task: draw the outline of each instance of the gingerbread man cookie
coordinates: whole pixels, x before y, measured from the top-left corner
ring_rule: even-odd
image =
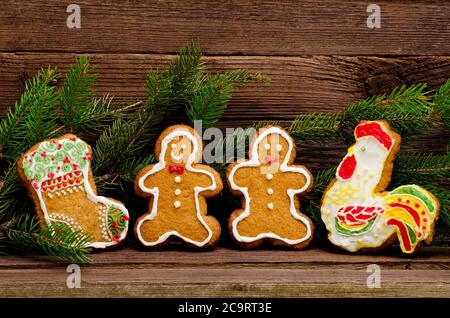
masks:
[[[129,218],[128,211],[122,203],[113,199],[96,195],[96,189],[90,165],[92,151],[89,145],[74,135],[68,134],[57,139],[53,139],[42,142],[29,149],[17,162],[19,176],[31,197],[35,207],[37,215],[42,225],[59,224],[63,223],[75,230],[79,230],[91,236],[93,241],[88,243],[88,247],[99,248],[113,247],[124,240],[127,234]]]
[[[354,253],[359,250],[378,249],[392,244],[398,239],[403,252],[409,254],[414,253],[420,246],[422,242],[430,244],[433,238],[434,228],[439,212],[439,203],[435,196],[420,186],[414,185],[407,185],[401,186],[391,191],[385,191],[390,182],[395,157],[400,148],[401,136],[392,130],[386,121],[368,121],[359,123],[354,131],[356,143],[349,148],[347,154],[338,166],[336,177],[330,184],[322,197],[321,214],[322,218],[329,232],[329,239],[335,246]]]
[[[300,212],[299,195],[305,195],[313,185],[313,179],[309,171],[304,166],[292,165],[296,154],[294,142],[287,132],[280,127],[269,126],[263,128],[255,135],[250,146],[249,160],[236,162],[230,165],[227,170],[227,177],[230,188],[233,194],[243,196],[242,208],[233,212],[229,220],[229,227],[233,240],[239,245],[245,248],[252,248],[258,246],[264,241],[269,241],[273,244],[295,249],[301,249],[308,245],[313,237],[313,224],[307,217]]]
[[[168,128],[160,135],[155,146],[155,156],[158,160],[157,164],[150,165],[142,169],[135,178],[135,191],[140,197],[149,198],[149,211],[138,220],[135,227],[135,232],[138,240],[147,247],[155,247],[168,243],[172,238],[176,238],[192,248],[203,249],[213,247],[220,238],[220,225],[214,217],[207,215],[207,207],[205,198],[219,194],[222,189],[222,182],[219,174],[213,168],[198,163],[202,157],[203,142],[197,132],[192,127],[181,125],[176,125]]]

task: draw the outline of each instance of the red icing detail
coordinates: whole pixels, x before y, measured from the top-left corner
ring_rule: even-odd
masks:
[[[423,218],[423,222],[426,223],[427,222],[427,218]]]
[[[50,186],[49,188],[50,190],[54,190],[55,187],[54,186]]]
[[[419,208],[420,206],[420,205],[416,203],[415,206],[415,208]]]
[[[46,157],[46,152],[44,152],[42,153],[41,154],[42,157]]]
[[[422,210],[421,215],[425,215],[426,213],[427,212],[423,211]]]
[[[338,219],[342,222],[346,222],[345,221],[344,215],[340,214],[337,215]]]
[[[32,154],[33,158],[36,154],[36,152],[33,152]]]
[[[345,215],[346,220],[350,222],[351,223],[362,224],[362,222],[360,222],[357,220],[356,219],[352,214],[348,213],[346,214]]]
[[[402,202],[402,199],[400,198],[397,199],[398,202]]]
[[[366,136],[370,136],[374,138],[382,145],[388,150],[390,150],[393,144],[393,139],[383,128],[379,122],[369,122],[367,123],[363,123],[358,125],[355,129],[355,133],[356,139],[358,139]]]
[[[62,185],[63,187],[67,187],[67,183],[63,183]]]
[[[57,184],[57,188],[60,189],[61,188],[61,184]]]
[[[364,210],[367,212],[373,212],[375,209],[375,207],[368,207]]]
[[[426,226],[423,226],[422,229],[424,232],[426,230]]]
[[[406,200],[406,203],[409,204],[410,204],[410,200]]]
[[[392,218],[387,221],[387,225],[389,225],[397,227],[400,233],[401,239],[402,239],[402,243],[406,251],[411,251],[412,247],[411,246],[411,242],[409,237],[408,232],[405,225],[401,222],[395,219]]]
[[[339,169],[337,175],[341,178],[345,180],[347,180],[351,178],[355,170],[357,163],[357,162],[354,155],[352,154],[353,155],[348,155],[344,158],[339,167]]]
[[[76,141],[76,138],[74,137],[68,138],[72,141]]]
[[[43,187],[42,190],[43,192],[47,192],[47,188]]]
[[[78,184],[81,183],[81,179],[76,179],[76,183]]]
[[[419,228],[420,226],[420,217],[417,211],[415,210],[411,207],[406,205],[393,202],[388,205],[391,207],[397,207],[402,208],[405,210],[413,217],[414,221]]]
[[[67,156],[66,156],[63,161],[65,163],[70,163],[70,158]]]
[[[74,163],[73,165],[73,169],[76,170],[78,169],[78,165]]]
[[[72,178],[70,181],[69,179],[69,184],[71,184],[71,186],[74,182],[74,180]]]
[[[56,149],[60,150],[62,148],[62,144],[58,144],[58,148]]]
[[[60,170],[62,168],[59,166],[58,165],[57,170]]]
[[[81,175],[81,171],[76,171],[75,174],[76,176],[80,176]]]
[[[123,221],[129,221],[130,219],[130,217],[125,215],[123,215],[122,218]]]
[[[55,159],[53,156],[51,160],[54,161]]]
[[[58,177],[57,180],[59,182],[63,181],[62,180],[62,177]]]
[[[169,173],[175,173],[180,174],[180,175],[184,173],[184,166],[180,165],[169,165]]]
[[[54,178],[55,174],[52,172],[51,171],[48,175],[49,178],[52,179]]]
[[[37,183],[33,183],[33,185],[34,189],[38,190],[39,189],[39,185]]]

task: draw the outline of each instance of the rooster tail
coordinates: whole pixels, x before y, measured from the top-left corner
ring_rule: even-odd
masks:
[[[419,242],[424,241],[429,245],[432,240],[434,225],[438,215],[439,203],[433,195],[422,187],[415,185],[406,185],[397,188],[389,193],[385,198],[385,202],[388,209],[384,212],[384,217],[386,225],[395,227],[402,251],[405,253],[413,253]]]

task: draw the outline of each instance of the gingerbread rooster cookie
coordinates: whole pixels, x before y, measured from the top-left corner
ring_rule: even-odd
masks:
[[[115,246],[125,239],[127,234],[129,218],[128,211],[122,203],[116,200],[97,195],[95,185],[90,166],[91,155],[92,151],[89,145],[74,135],[68,134],[58,138],[45,141],[34,146],[21,156],[17,163],[19,177],[30,195],[35,206],[37,215],[42,225],[63,224],[89,235],[92,239],[87,246],[95,248],[105,248]]]
[[[416,251],[423,242],[430,244],[433,238],[434,229],[439,213],[439,203],[435,196],[425,189],[417,185],[403,185],[391,191],[385,191],[390,182],[395,157],[400,147],[401,137],[384,121],[368,121],[359,123],[354,131],[356,143],[349,148],[347,154],[338,166],[336,177],[330,184],[322,197],[321,216],[329,232],[329,241],[338,247],[353,252],[360,250],[376,249],[390,245],[398,240],[401,248],[404,253],[410,254]]]
[[[250,147],[249,160],[235,162],[228,167],[227,174],[228,183],[233,194],[242,196],[242,208],[233,212],[229,220],[229,227],[233,240],[239,245],[245,248],[253,248],[265,241],[289,248],[298,249],[305,248],[313,238],[313,225],[309,218],[300,212],[299,196],[307,193],[313,185],[313,179],[309,171],[304,166],[292,165],[296,154],[294,142],[287,132],[280,127],[269,126],[261,129],[254,137]]]
[[[159,162],[142,169],[135,178],[135,191],[140,197],[149,198],[149,211],[138,219],[135,228],[136,237],[144,246],[153,247],[164,245],[174,239],[182,242],[188,246],[198,249],[212,248],[217,242],[220,236],[220,225],[215,218],[207,214],[207,207],[205,198],[217,195],[222,191],[222,184],[220,176],[213,168],[197,163],[201,160],[203,146],[201,138],[192,127],[181,125],[176,125],[168,128],[160,135],[155,146],[155,156]]]

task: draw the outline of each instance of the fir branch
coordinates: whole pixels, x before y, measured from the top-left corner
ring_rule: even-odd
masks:
[[[186,111],[191,125],[193,125],[196,120],[202,120],[202,127],[208,128],[214,125],[223,114],[227,104],[231,98],[231,93],[235,87],[227,82],[224,77],[214,77],[208,79],[203,83],[201,88],[196,92],[194,94],[190,101]]]
[[[322,142],[333,140],[341,137],[341,124],[343,113],[311,113],[309,114],[302,114],[296,117],[296,118],[288,129],[293,138],[307,142],[315,141]]]
[[[245,85],[252,81],[258,81],[264,83],[270,83],[270,80],[265,76],[260,73],[252,73],[247,70],[237,70],[210,76],[205,76],[198,89],[193,94],[189,101],[186,112],[191,125],[193,125],[195,120],[202,120],[202,127],[208,128],[214,125],[224,113],[227,105],[231,98],[231,94],[236,87]]]
[[[450,78],[447,82],[442,85],[436,92],[433,98],[433,102],[435,106],[435,111],[441,113],[442,115],[442,119],[445,126],[450,129]]]
[[[21,97],[20,101],[16,103],[14,108],[7,111],[5,118],[0,121],[0,151],[3,157],[11,161],[16,160],[17,156],[31,146],[30,143],[49,134],[56,128],[53,108],[55,100],[55,94],[54,89],[50,87],[59,75],[52,67],[47,69],[42,69],[32,81],[26,83],[24,92]],[[47,111],[51,112],[48,114],[44,113]]]
[[[32,249],[39,250],[50,256],[56,256],[62,258],[76,261],[82,263],[90,263],[92,262],[87,254],[92,250],[86,246],[91,240],[89,236],[79,231],[74,231],[68,226],[63,223],[59,224],[53,224],[43,229],[40,229],[39,223],[35,217],[27,214],[24,214],[3,227],[0,230],[8,241],[7,244],[11,249]]]
[[[84,125],[86,115],[88,115],[92,99],[92,90],[95,80],[94,76],[90,74],[90,62],[88,57],[84,56],[77,57],[75,65],[69,70],[65,78],[64,85],[61,92],[60,102],[62,110],[62,121],[67,128],[69,132],[73,132],[77,130],[83,130],[82,126]]]
[[[401,153],[396,160],[394,166],[394,175],[403,182],[406,183],[410,182],[417,183],[424,181],[436,183],[437,182],[447,180],[450,178],[450,153],[446,155],[420,154],[403,154]]]

